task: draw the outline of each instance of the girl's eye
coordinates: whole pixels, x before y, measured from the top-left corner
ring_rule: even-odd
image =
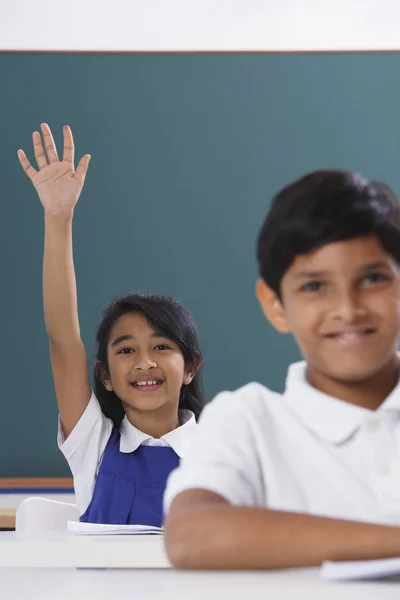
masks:
[[[166,351],[164,350],[168,350],[171,348],[165,344],[160,344],[156,346],[156,349],[159,350]]]
[[[130,348],[123,348],[116,354],[128,354],[134,351]]]
[[[371,273],[367,275],[366,275],[363,280],[367,285],[373,285],[380,282],[389,281],[390,278],[385,274],[381,273]]]
[[[316,281],[311,281],[304,285],[300,288],[300,291],[307,292],[317,292],[321,290],[324,285],[322,282]]]

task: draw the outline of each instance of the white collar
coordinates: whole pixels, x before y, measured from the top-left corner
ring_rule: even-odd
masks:
[[[188,410],[179,410],[179,420],[182,424],[177,428],[165,434],[161,439],[176,452],[180,458],[184,455],[189,441],[189,437],[192,435],[197,424],[193,413]],[[134,451],[146,441],[155,440],[151,436],[141,431],[128,421],[126,415],[121,423],[120,432],[120,451],[124,453],[130,453]],[[153,445],[151,443],[147,445]]]
[[[394,409],[400,411],[400,384],[399,382],[386,399],[376,411],[354,405],[321,392],[315,388],[307,381],[306,372],[307,366],[305,361],[290,365],[286,381],[285,391],[283,396],[284,400],[303,422],[310,429],[322,437],[335,444],[343,443],[361,426],[364,421],[370,419],[372,415]]]

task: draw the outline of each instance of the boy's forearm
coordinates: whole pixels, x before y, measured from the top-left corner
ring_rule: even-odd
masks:
[[[271,569],[305,567],[320,565],[325,560],[365,560],[400,556],[400,528],[317,517],[316,516],[252,508],[238,508],[225,505],[194,508],[168,518],[166,524],[166,546],[170,559],[175,566],[190,569]]]

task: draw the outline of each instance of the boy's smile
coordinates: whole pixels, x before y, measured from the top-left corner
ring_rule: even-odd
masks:
[[[400,328],[400,269],[394,258],[385,251],[375,235],[331,243],[307,254],[297,256],[284,275],[281,282],[281,301],[261,293],[260,299],[266,314],[278,331],[293,334],[307,363],[310,381],[323,392],[338,395],[335,383],[349,386],[370,384],[375,377],[381,377],[385,372],[387,381],[392,385],[397,367],[396,353]]]
[[[345,347],[356,347],[362,344],[367,343],[371,340],[371,336],[373,336],[376,332],[376,330],[372,328],[363,329],[359,328],[354,330],[343,330],[330,333],[325,335],[326,338],[332,340],[333,342]]]

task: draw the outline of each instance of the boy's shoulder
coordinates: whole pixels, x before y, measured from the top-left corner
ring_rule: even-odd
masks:
[[[262,383],[253,381],[254,382],[250,382],[231,392],[237,399],[238,402],[254,403],[254,404],[271,400],[282,399],[282,394],[272,390],[263,384]]]
[[[255,416],[283,417],[288,413],[292,413],[291,406],[292,402],[288,402],[287,393],[287,389],[284,394],[277,392],[258,382],[250,382],[240,387],[233,391],[223,391],[216,395],[210,404],[213,408],[215,414],[219,412],[226,414],[244,414],[248,417]],[[286,384],[289,382],[293,395],[293,388],[296,392],[296,395],[304,396],[305,389],[299,395],[297,391],[303,382],[306,365],[305,361],[299,361],[291,364],[288,369]]]
[[[255,414],[262,412],[269,411],[268,408],[274,404],[281,404],[283,397],[280,393],[273,391],[259,382],[250,382],[233,391],[223,391],[216,395],[210,404],[213,408],[215,412],[231,413],[246,413],[246,415]]]

